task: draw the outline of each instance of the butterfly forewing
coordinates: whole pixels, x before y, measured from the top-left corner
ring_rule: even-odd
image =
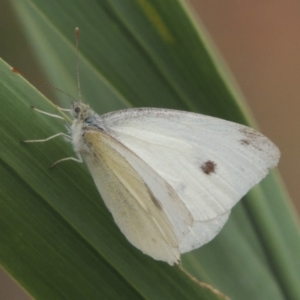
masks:
[[[158,173],[174,190],[193,216],[194,222],[190,234],[186,236],[179,251],[184,252],[198,247],[212,239],[220,230],[228,218],[231,208],[256,184],[267,175],[269,169],[277,165],[280,155],[276,146],[264,136],[252,129],[245,126],[219,119],[198,114],[170,110],[148,108],[144,109],[132,109],[110,113],[102,116],[108,133],[132,151],[137,156]]]

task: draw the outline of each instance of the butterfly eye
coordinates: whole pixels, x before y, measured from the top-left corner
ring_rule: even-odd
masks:
[[[80,112],[80,108],[78,107],[77,106],[74,110],[76,114],[79,114]]]

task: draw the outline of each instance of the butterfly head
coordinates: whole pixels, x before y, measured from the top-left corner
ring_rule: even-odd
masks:
[[[101,116],[97,115],[90,107],[90,106],[79,101],[73,101],[72,104],[71,110],[71,114],[73,117],[73,128],[96,128],[102,130],[104,129],[104,125]]]
[[[95,114],[93,110],[88,105],[78,101],[73,101],[72,104],[71,110],[71,114],[74,119],[75,120],[84,122],[83,121],[86,119],[91,117]]]

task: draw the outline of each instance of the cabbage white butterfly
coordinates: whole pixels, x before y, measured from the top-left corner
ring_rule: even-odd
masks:
[[[180,255],[202,246],[215,237],[225,224],[233,207],[253,186],[259,182],[278,164],[280,153],[277,147],[267,138],[255,130],[246,126],[216,118],[189,112],[155,108],[141,108],[129,109],[98,115],[86,104],[74,100],[69,111],[74,119],[70,129],[70,136],[62,132],[43,140],[28,140],[23,142],[42,142],[60,136],[64,136],[70,139],[79,158],[70,157],[59,160],[54,165],[62,161],[71,160],[80,162],[84,160],[106,205],[123,234],[136,247],[156,260],[164,261],[171,265],[180,264]],[[36,110],[50,116],[63,119],[59,116]]]
[[[70,138],[74,149],[80,158],[65,158],[55,163],[67,160],[82,162],[81,156],[87,164],[96,185],[106,205],[123,234],[136,247],[154,259],[164,261],[171,265],[180,263],[180,254],[200,247],[215,237],[228,219],[231,209],[250,189],[267,175],[270,169],[278,164],[280,153],[277,147],[267,138],[253,129],[239,124],[195,113],[157,108],[141,108],[129,109],[98,115],[86,104],[73,100],[70,112],[73,118],[70,137],[61,132],[46,140],[62,135]]]

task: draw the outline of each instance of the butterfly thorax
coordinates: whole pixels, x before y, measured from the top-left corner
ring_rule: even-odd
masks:
[[[71,128],[72,138],[72,143],[75,151],[83,154],[84,152],[88,151],[88,149],[84,139],[84,134],[89,130],[104,130],[103,122],[102,118],[91,109],[88,105],[81,102],[73,101],[72,104],[71,113],[73,117],[73,120]]]

